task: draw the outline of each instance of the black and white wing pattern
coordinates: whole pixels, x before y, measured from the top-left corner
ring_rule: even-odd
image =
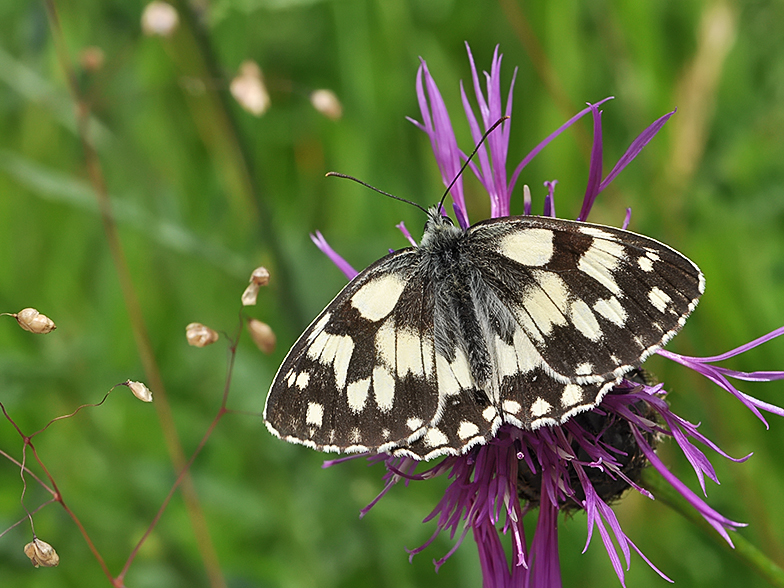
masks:
[[[350,452],[378,451],[424,459],[465,452],[472,446],[487,442],[504,422],[526,429],[558,424],[597,405],[606,392],[676,334],[694,308],[705,287],[700,269],[680,253],[650,238],[619,229],[547,217],[504,217],[479,223],[464,231],[431,209],[421,246],[389,254],[362,272],[343,289],[298,340],[282,364],[272,384],[265,409],[265,420],[270,431],[283,439],[327,451]]]

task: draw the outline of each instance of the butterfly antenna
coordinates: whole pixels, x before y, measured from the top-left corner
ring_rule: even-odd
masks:
[[[455,177],[449,185],[443,195],[439,203],[438,210],[440,211],[447,196],[456,182],[461,176],[466,168],[469,164],[474,156],[487,138],[501,123],[510,118],[509,116],[503,116],[496,121],[484,134],[464,163]]]
[[[337,177],[351,180],[364,186],[376,192],[396,200],[407,203],[421,210],[427,214],[427,210],[420,205],[416,203],[381,190],[365,182],[349,175],[336,172],[328,172],[325,177]]]

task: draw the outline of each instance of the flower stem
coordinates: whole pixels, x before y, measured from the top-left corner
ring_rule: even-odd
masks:
[[[717,544],[728,550],[734,556],[757,573],[773,586],[784,588],[784,570],[739,533],[733,534],[732,538],[735,548],[726,543],[704,519],[652,468],[648,468],[643,471],[642,478],[642,485],[651,491],[657,500],[668,506],[704,532],[712,540]]]

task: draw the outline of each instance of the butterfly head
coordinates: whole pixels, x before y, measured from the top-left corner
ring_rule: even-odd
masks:
[[[435,206],[428,209],[427,213],[428,218],[425,224],[424,233],[420,246],[426,247],[431,246],[440,242],[452,242],[463,234],[463,230],[455,226],[452,220],[447,216],[440,214],[440,206]]]

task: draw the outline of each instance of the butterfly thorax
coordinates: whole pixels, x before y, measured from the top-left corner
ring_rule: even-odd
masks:
[[[450,362],[454,361],[456,353],[460,350],[468,357],[471,374],[479,389],[484,389],[491,379],[492,367],[481,310],[478,306],[478,289],[482,288],[483,283],[474,264],[464,250],[469,237],[462,228],[455,226],[449,218],[442,216],[435,207],[428,210],[428,219],[419,249],[420,259],[420,270],[431,279],[434,302],[434,334],[436,350]],[[474,391],[481,396],[485,394]]]

